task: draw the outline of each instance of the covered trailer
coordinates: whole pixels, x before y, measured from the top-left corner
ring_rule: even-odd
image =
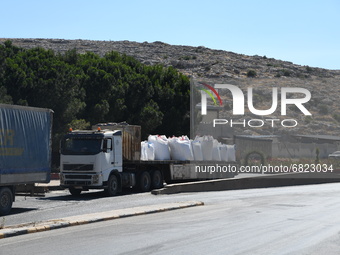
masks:
[[[5,215],[9,213],[12,207],[12,203],[15,199],[15,191],[17,186],[38,183],[47,183],[50,181],[51,163],[51,142],[52,120],[53,111],[49,109],[0,104],[0,215]]]

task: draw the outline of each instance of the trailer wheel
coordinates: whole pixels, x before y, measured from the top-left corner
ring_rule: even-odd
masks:
[[[160,170],[156,170],[152,172],[152,188],[155,189],[159,189],[163,187],[163,176],[161,171]]]
[[[13,199],[13,195],[11,190],[7,187],[2,187],[4,188],[0,188],[0,215],[7,215],[10,211],[12,207]]]
[[[79,196],[81,194],[82,190],[80,189],[76,189],[72,187],[69,188],[69,192],[70,192],[72,196]]]
[[[109,178],[108,183],[108,188],[106,190],[107,195],[110,196],[115,196],[117,194],[119,186],[118,180],[116,176],[117,175],[112,174]]]
[[[151,187],[151,176],[150,176],[149,172],[145,171],[140,175],[139,181],[139,185],[140,191],[145,192],[150,191]]]

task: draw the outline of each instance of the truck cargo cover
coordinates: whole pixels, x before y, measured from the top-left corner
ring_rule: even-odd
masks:
[[[0,175],[26,173],[50,172],[51,152],[51,144],[52,110],[47,109],[9,105],[0,104]]]

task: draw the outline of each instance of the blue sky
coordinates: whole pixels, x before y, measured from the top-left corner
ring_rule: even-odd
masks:
[[[57,1],[29,0],[14,0],[12,1],[2,1],[0,12],[0,38],[49,38],[72,39],[107,40],[116,41],[125,40],[141,42],[150,42],[159,41],[176,45],[204,46],[210,48],[230,51],[241,54],[266,56],[288,61],[301,65],[331,69],[340,69],[340,0],[287,0],[283,1],[271,0],[232,0],[212,0],[208,1],[194,0],[174,0],[170,1],[152,0],[131,0],[127,1],[105,0],[61,0]]]

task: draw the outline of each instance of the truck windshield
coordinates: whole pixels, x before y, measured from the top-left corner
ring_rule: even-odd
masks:
[[[93,155],[97,154],[101,152],[101,144],[102,140],[97,138],[85,138],[87,139],[80,137],[67,137],[62,140],[61,149],[61,153],[64,155]]]

